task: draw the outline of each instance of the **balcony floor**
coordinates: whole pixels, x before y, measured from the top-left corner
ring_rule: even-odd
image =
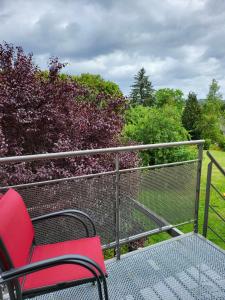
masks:
[[[109,276],[107,280],[108,284],[110,300],[133,300],[140,299],[144,300],[149,299],[153,300],[164,299],[168,300],[177,299],[225,299],[225,252],[219,249],[214,245],[199,235],[193,234],[185,234],[185,235],[138,250],[122,256],[120,261],[110,260],[105,263],[108,271]],[[98,299],[96,291],[96,287],[89,284],[80,286],[34,298],[37,300],[46,300],[77,299],[82,300]]]

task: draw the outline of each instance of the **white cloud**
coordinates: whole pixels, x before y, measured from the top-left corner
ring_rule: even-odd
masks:
[[[190,90],[197,92],[201,98],[206,95],[211,78],[218,78],[224,93],[225,81],[224,71],[225,67],[224,39],[225,29],[225,1],[221,0],[214,1],[210,0],[167,0],[163,1],[153,0],[94,0],[48,0],[0,0],[0,19],[1,23],[0,36],[0,41],[4,40],[24,47],[26,51],[34,53],[35,61],[43,68],[47,67],[48,58],[53,55],[60,57],[62,61],[68,61],[69,65],[65,68],[66,72],[77,74],[83,72],[99,73],[107,79],[113,80],[120,84],[123,91],[127,94],[135,74],[141,67],[145,67],[151,78],[155,87],[168,87],[181,88],[186,94]]]

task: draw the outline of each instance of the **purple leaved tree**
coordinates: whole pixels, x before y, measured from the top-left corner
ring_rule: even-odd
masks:
[[[48,74],[44,73],[33,63],[31,54],[25,54],[22,48],[5,43],[0,46],[0,153],[1,157],[76,150],[120,146],[119,137],[123,124],[123,113],[126,107],[126,102],[124,98],[116,98],[102,93],[96,96],[94,100],[89,101],[90,95],[88,90],[72,80],[69,76],[62,79],[59,75],[60,70],[66,65],[59,62],[57,58],[50,59]],[[110,155],[90,156],[41,162],[0,166],[0,177],[1,185],[25,183],[30,182],[98,172],[114,169],[114,156]],[[121,155],[120,159],[121,167],[126,168],[133,166],[137,163],[137,156],[131,153]]]

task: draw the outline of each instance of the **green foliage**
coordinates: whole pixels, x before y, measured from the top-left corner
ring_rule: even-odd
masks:
[[[209,150],[211,145],[211,139],[205,139],[204,148],[204,150]]]
[[[177,107],[179,111],[183,111],[182,110],[184,106],[184,96],[182,91],[178,89],[164,88],[156,91],[155,95],[156,103],[155,103],[157,107],[162,107],[166,105],[170,105],[175,106]]]
[[[216,100],[220,102],[221,102],[222,98],[222,94],[219,92],[220,88],[220,86],[219,86],[217,81],[214,78],[211,83],[209,88],[209,92],[207,96],[207,100],[210,101],[216,101]],[[221,103],[220,104],[221,106]]]
[[[111,248],[111,249],[104,250],[104,258],[105,260],[114,258],[115,256],[115,249]],[[121,246],[120,250],[122,255],[128,252],[129,252],[128,249],[128,245],[125,245]]]
[[[209,94],[208,92],[207,98],[204,102],[202,106],[202,114],[200,120],[199,120],[197,125],[198,129],[201,133],[201,136],[205,139],[209,139],[214,143],[220,143],[220,142],[223,138],[223,134],[221,129],[222,115],[222,97],[220,93],[219,92],[220,87],[215,79],[213,79],[209,89]]]
[[[112,96],[122,97],[123,95],[118,85],[114,82],[105,80],[99,75],[87,73],[83,73],[83,74],[75,76],[71,76],[73,80],[89,89],[91,95],[92,93],[95,97],[95,95],[101,93]]]
[[[225,136],[223,135],[221,135],[220,140],[218,142],[218,146],[219,146],[221,150],[225,151]]]
[[[154,108],[144,107],[140,105],[129,110],[126,115],[126,124],[123,131],[123,135],[126,139],[135,141],[139,143],[148,144],[152,143],[172,142],[185,140],[189,139],[189,134],[182,126],[180,114],[176,108],[168,106],[161,108],[152,107]],[[163,149],[147,151],[143,151],[141,154],[143,164],[149,164],[178,161],[183,160],[192,159],[194,155],[193,151],[191,151],[184,147],[178,147],[180,148]]]
[[[99,107],[103,109],[108,106],[112,99],[117,99],[120,101],[127,102],[124,97],[119,87],[116,83],[109,81],[104,80],[100,75],[91,74],[87,73],[84,73],[80,75],[75,75],[71,76],[67,74],[63,73],[58,75],[58,80],[63,82],[72,81],[72,83],[78,87],[82,87],[85,91],[85,93],[78,94],[75,101],[80,102],[93,103]],[[48,81],[49,77],[49,71],[45,70],[46,71],[40,71],[38,76],[42,79],[40,80]],[[119,109],[117,112],[121,114],[123,110]]]
[[[201,118],[198,123],[198,128],[201,133],[202,138],[206,139],[210,139],[212,142],[213,143],[217,143],[220,139],[222,135],[222,133],[220,129],[220,119],[218,115],[214,113],[214,107],[212,103],[205,103],[203,107],[203,112]],[[211,113],[210,111],[211,109]]]
[[[183,125],[190,134],[193,140],[194,139],[199,139],[200,137],[200,132],[198,128],[197,128],[199,120],[201,120],[201,108],[199,104],[195,93],[189,93],[185,108],[182,115],[182,121]]]
[[[134,76],[134,84],[130,87],[132,87],[130,98],[131,98],[131,104],[133,105],[137,105],[141,104],[145,106],[153,106],[154,104],[154,90],[151,81],[149,80],[149,76],[145,75],[146,72],[144,68],[141,68],[137,75]]]

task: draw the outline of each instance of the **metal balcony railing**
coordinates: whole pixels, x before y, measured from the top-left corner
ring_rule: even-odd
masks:
[[[222,203],[224,204],[224,210],[225,208],[225,195],[223,190],[222,192],[218,186],[217,182],[215,182],[214,183],[212,174],[213,170],[213,166],[219,173],[222,180],[223,177],[224,181],[224,188],[225,186],[225,170],[218,162],[213,156],[210,152],[207,152],[207,156],[209,157],[210,161],[208,165],[207,178],[206,188],[205,207],[204,219],[203,230],[203,236],[207,238],[208,229],[218,238],[223,242],[225,243],[224,227],[225,223],[225,214],[221,214],[221,212],[219,212],[217,208],[217,204]],[[219,223],[223,225],[218,228],[213,224],[209,223],[210,219],[209,217],[210,213],[213,213],[217,218],[219,222]],[[212,203],[212,193],[214,197],[214,203]]]
[[[153,234],[165,231],[175,236],[180,234],[176,228],[183,224],[194,223],[194,232],[198,233],[198,210],[203,146],[204,140],[197,141],[191,141],[133,146],[54,153],[0,158],[0,165],[3,169],[5,165],[10,164],[16,167],[20,164],[33,163],[41,161],[49,162],[55,160],[60,160],[99,155],[114,155],[115,167],[112,171],[56,179],[38,182],[32,182],[12,186],[22,195],[32,218],[42,214],[69,208],[79,209],[90,215],[96,224],[97,233],[103,242],[103,249],[115,248],[117,260],[121,256],[121,246],[135,240],[139,240]],[[131,152],[150,151],[157,149],[176,147],[182,146],[198,148],[196,158],[192,160],[138,167],[134,166],[128,169],[121,169],[121,154]],[[58,220],[50,220],[36,225],[36,236],[39,244],[51,243],[84,236],[86,233],[78,220],[66,219],[62,218]],[[1,186],[0,191],[5,191],[10,186]],[[87,230],[92,231],[91,225]]]

